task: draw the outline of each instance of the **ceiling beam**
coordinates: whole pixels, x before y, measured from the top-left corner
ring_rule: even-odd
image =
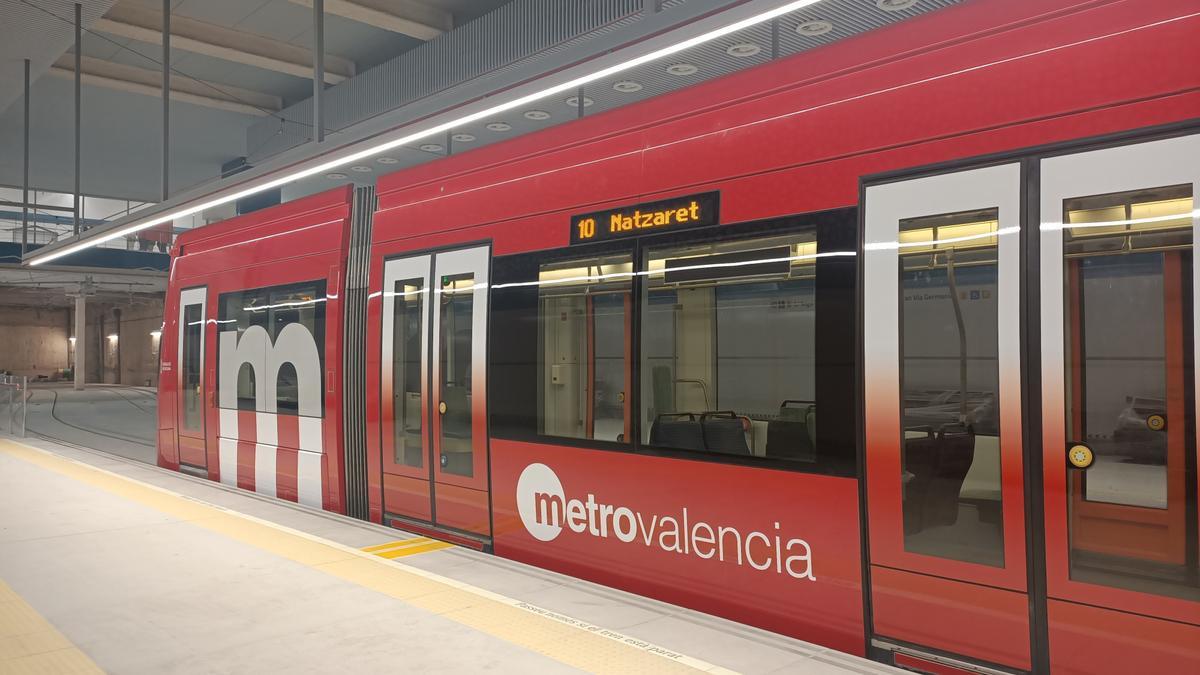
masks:
[[[258,116],[264,116],[281,110],[282,102],[280,97],[247,90],[223,84],[208,83],[178,76],[172,77],[171,100],[189,103],[205,107]],[[132,93],[156,97],[161,97],[161,72],[83,56],[81,80],[86,84]],[[50,76],[74,78],[73,54],[65,54],[47,72]]]
[[[172,48],[308,79],[312,78],[312,57],[310,49],[261,36],[173,14],[171,18],[171,44]],[[116,5],[90,29],[155,45],[161,44],[162,12],[157,10],[124,2]],[[336,84],[355,75],[355,64],[349,59],[326,54],[324,79],[327,84]]]
[[[393,32],[428,41],[452,29],[454,16],[449,12],[411,0],[324,0],[324,8],[326,13]],[[312,8],[312,0],[289,0],[293,3]]]

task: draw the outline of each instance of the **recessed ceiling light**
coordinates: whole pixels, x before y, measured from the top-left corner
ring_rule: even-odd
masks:
[[[697,66],[687,63],[677,63],[671,65],[666,68],[667,72],[674,75],[685,76],[695,74],[698,70]]]
[[[486,125],[486,128],[491,131],[498,132],[504,132],[509,131],[513,128],[510,124],[503,122],[494,122]]]
[[[452,140],[459,142],[471,142],[476,140],[476,137],[474,135],[467,133],[459,133],[452,135]]]
[[[529,110],[524,113],[524,117],[531,120],[545,120],[550,118],[551,114],[543,110]]]
[[[443,146],[439,144],[430,143],[426,143],[419,146],[420,150],[428,152],[439,152],[443,150]]]
[[[799,24],[795,27],[795,31],[800,35],[810,37],[823,35],[832,31],[833,27],[831,22],[820,20],[816,20]]]
[[[625,80],[614,83],[613,89],[619,92],[628,93],[636,92],[643,89],[643,85],[638,82],[630,80]]]
[[[570,96],[564,102],[569,106],[574,107],[578,107],[579,103],[579,96]],[[585,108],[593,105],[594,101],[592,98],[584,96],[583,99],[583,105]]]
[[[753,42],[748,42],[734,44],[727,47],[726,52],[728,55],[739,58],[744,58],[756,55],[761,52],[761,47]]]
[[[348,178],[347,174],[339,172],[332,172],[326,174],[326,178],[334,180],[342,180]]]
[[[876,4],[879,9],[886,11],[898,11],[906,9],[915,5],[917,0],[876,0]]]
[[[372,168],[368,166],[362,165],[355,165],[351,167],[351,171],[362,173],[371,172]]]
[[[391,157],[380,157],[375,160],[381,164],[385,164],[390,165],[399,163],[398,159]]]

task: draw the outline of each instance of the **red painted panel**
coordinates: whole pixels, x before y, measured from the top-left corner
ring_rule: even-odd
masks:
[[[167,468],[174,470],[178,470],[178,460],[177,449],[175,445],[175,434],[173,429],[170,428],[166,429],[160,429],[158,435],[158,465]]]
[[[761,627],[856,654],[864,653],[863,617],[857,482],[851,479],[694,461],[517,442],[493,439],[492,454],[495,552],[508,557]],[[561,508],[557,522],[552,511],[538,512],[536,494],[550,495],[539,500],[548,509]]]
[[[1200,673],[1200,626],[1155,619],[1149,617],[1050,599],[1048,603],[1049,641],[1051,668],[1056,675],[1125,675],[1129,673]]]
[[[1024,594],[872,565],[871,578],[874,626],[876,634],[940,649],[969,657],[1022,669],[1030,669],[1029,616],[1028,597]]]
[[[178,437],[179,442],[178,455],[180,463],[188,464],[192,466],[201,467],[206,467],[206,451],[204,439],[180,434]]]
[[[478,490],[440,482],[436,484],[435,498],[436,504],[435,517],[437,526],[454,528],[487,536],[491,536],[491,525],[489,515],[488,493],[484,490]]]
[[[296,450],[281,447],[277,450],[276,457],[277,464],[276,469],[277,480],[276,487],[276,494],[278,498],[294,502],[298,502],[298,455]]]
[[[384,473],[382,477],[383,503],[381,508],[390,514],[403,516],[414,519],[429,521],[431,517],[430,507],[431,503],[428,480],[415,479],[410,477]]]

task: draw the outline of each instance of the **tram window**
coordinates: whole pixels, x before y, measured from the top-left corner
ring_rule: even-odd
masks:
[[[266,377],[273,377],[276,393],[275,412],[299,415],[301,373],[315,373],[317,391],[322,391],[325,303],[325,282],[321,281],[225,293],[219,297],[218,341],[223,333],[236,332],[239,344],[250,327],[259,327],[265,331],[268,342],[264,345],[266,352],[259,357],[240,350],[238,355],[244,359],[237,369],[237,409],[265,412],[270,410],[259,410],[256,404],[256,390],[265,382],[258,382],[251,358],[256,358]],[[302,359],[303,355],[290,353],[290,347],[275,345],[280,333],[291,324],[303,326],[311,336],[318,356],[318,364],[297,364],[288,359]],[[272,366],[278,366],[274,372],[266,372]],[[218,360],[223,356],[218,348]],[[324,397],[318,396],[322,406]]]
[[[539,344],[538,431],[542,435],[623,442],[627,433],[627,373],[630,345],[632,261],[629,255],[616,255],[546,264],[539,268]]]
[[[440,332],[439,341],[439,387],[444,410],[441,414],[441,427],[442,449],[440,461],[445,472],[465,476],[473,476],[473,445],[471,351],[472,345],[474,297],[475,286],[474,275],[468,273],[442,277],[438,299]]]
[[[803,463],[815,462],[816,397],[815,386],[815,237],[808,233],[734,241],[712,242],[649,250],[645,261],[642,303],[641,442],[654,447],[691,450],[720,455],[773,458]]]
[[[1079,580],[1192,600],[1200,599],[1195,522],[1197,517],[1195,450],[1193,335],[1193,196],[1190,184],[1070,199],[1063,204],[1066,380],[1065,415],[1068,442],[1088,444],[1095,461],[1086,471],[1071,471],[1068,482],[1071,576]]]
[[[183,318],[184,324],[182,328],[183,351],[183,428],[195,431],[201,430],[201,351],[204,320],[202,314],[203,304],[191,304],[184,308]]]
[[[987,565],[1004,565],[1002,521],[999,418],[997,212],[992,209],[902,220],[900,224],[899,249],[902,398],[902,472],[904,539],[908,551]]]
[[[392,345],[392,388],[394,460],[397,464],[420,468],[423,463],[423,416],[421,412],[421,363],[424,341],[422,322],[425,301],[428,294],[423,277],[397,281],[391,290],[393,306]]]

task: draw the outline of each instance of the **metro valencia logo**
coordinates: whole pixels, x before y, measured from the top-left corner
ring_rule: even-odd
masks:
[[[624,544],[660,549],[664,552],[685,555],[737,566],[747,565],[755,570],[787,576],[800,580],[815,581],[812,549],[804,539],[785,537],[776,520],[770,533],[755,530],[747,533],[736,527],[711,524],[702,520],[690,521],[688,507],[682,507],[680,515],[647,514],[630,507],[605,503],[589,492],[584,499],[568,498],[557,474],[547,464],[533,463],[525,467],[517,481],[516,502],[519,517],[528,533],[540,542],[551,542],[563,534],[564,527],[574,534],[604,539],[613,538]]]

